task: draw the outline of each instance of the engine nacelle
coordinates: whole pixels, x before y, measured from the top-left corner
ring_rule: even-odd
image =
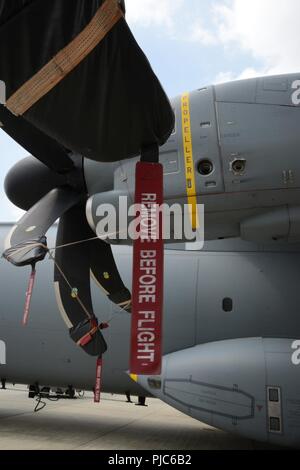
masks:
[[[138,383],[154,395],[180,411],[212,426],[249,438],[261,441],[267,441],[273,444],[300,447],[300,367],[294,359],[300,355],[295,346],[300,343],[294,340],[251,338],[224,341],[197,346],[193,348],[173,353],[164,357],[162,375],[158,377],[137,377]]]
[[[246,241],[249,241],[265,243],[275,241],[281,241],[293,243],[294,242],[298,242],[300,237],[300,206],[285,206],[271,211],[267,211],[255,216],[249,218],[242,221],[241,226],[241,238]]]
[[[299,158],[300,138],[300,74],[285,75],[245,80],[215,86],[205,87],[190,93],[188,111],[186,97],[177,97],[172,102],[176,117],[176,123],[173,133],[166,144],[160,150],[160,160],[164,167],[164,197],[167,204],[187,204],[188,195],[196,198],[198,204],[205,204],[205,239],[242,237],[259,242],[263,232],[266,241],[274,239],[279,241],[300,242],[300,227],[298,221],[298,214],[286,214],[299,206],[300,196],[300,162]],[[134,201],[135,175],[135,164],[137,160],[130,160],[122,163],[118,168],[114,168],[114,184],[112,190],[128,195],[130,200]],[[97,174],[86,164],[86,174],[88,187],[93,189],[91,195],[104,191],[99,187],[97,192]],[[287,234],[286,225],[291,216],[292,232]],[[265,225],[260,221],[265,217],[270,217]],[[240,226],[249,220],[250,227]],[[96,218],[94,211],[91,217]],[[259,224],[259,230],[254,229]]]

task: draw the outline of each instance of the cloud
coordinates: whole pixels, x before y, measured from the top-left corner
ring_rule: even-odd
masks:
[[[243,72],[243,77],[253,76],[253,70],[256,75],[266,75],[296,72],[300,70],[300,55],[298,51],[298,45],[300,37],[299,23],[300,13],[300,0],[286,0],[282,2],[275,2],[271,0],[233,0],[225,2],[223,1],[215,4],[213,8],[213,14],[215,18],[216,34],[220,43],[226,48],[238,49],[250,53],[253,58],[261,62],[261,67],[256,71],[250,67]]]
[[[126,0],[126,16],[127,20],[130,25],[140,25],[144,27],[156,26],[159,27],[165,27],[169,30],[173,28],[175,24],[178,11],[184,4],[184,0]]]
[[[216,44],[216,38],[213,31],[203,26],[203,15],[198,15],[194,8],[197,3],[197,12],[205,0],[126,0],[126,18],[130,26],[140,26],[144,28],[154,27],[159,28],[161,33],[169,36],[169,38],[183,42],[199,42],[206,46]]]
[[[218,39],[214,33],[215,32],[204,27],[203,26],[199,20],[196,20],[194,24],[192,26],[189,34],[187,37],[187,39],[193,42],[200,42],[202,45],[207,46],[217,45],[219,41],[218,40]]]
[[[272,75],[271,74],[271,72],[267,72],[266,70],[262,69],[257,69],[250,67],[249,67],[245,69],[240,73],[236,74],[230,71],[224,72],[219,72],[213,81],[215,85],[224,83],[232,81],[247,79],[254,78],[260,76]]]
[[[234,54],[249,54],[249,65],[239,73],[234,74],[230,71],[224,71],[216,77],[216,81],[227,79],[248,78],[259,75],[265,75],[296,72],[300,69],[300,55],[297,47],[300,37],[299,21],[300,15],[300,0],[286,0],[282,2],[274,2],[274,0],[216,0],[208,2],[189,0],[127,0],[127,19],[131,25],[139,25],[143,27],[156,27],[160,29],[162,34],[166,34],[177,40],[184,42],[193,42],[208,47],[222,47],[226,56]],[[253,61],[262,65],[253,68]],[[190,28],[185,28],[188,23]]]

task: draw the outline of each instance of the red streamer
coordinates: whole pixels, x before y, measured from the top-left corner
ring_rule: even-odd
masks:
[[[96,378],[94,396],[94,402],[99,404],[101,396],[101,392],[102,372],[102,367],[103,365],[102,358],[98,358],[96,365]]]
[[[136,186],[135,203],[145,206],[146,210],[142,211],[140,218],[140,228],[139,237],[134,243],[132,311],[131,344],[130,373],[140,375],[157,375],[161,374],[162,350],[162,329],[163,295],[164,251],[162,219],[162,213],[158,210],[163,203],[163,169],[162,164],[139,162],[136,169]]]
[[[36,275],[36,271],[33,267],[29,280],[28,288],[27,290],[23,316],[23,320],[22,322],[23,326],[26,326],[28,322],[30,310],[30,308],[32,296],[35,280]]]

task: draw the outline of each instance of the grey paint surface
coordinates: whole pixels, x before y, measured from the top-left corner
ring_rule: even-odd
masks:
[[[288,211],[299,211],[300,175],[300,165],[298,155],[300,144],[300,106],[294,105],[293,96],[295,92],[294,83],[300,80],[300,74],[285,75],[246,80],[204,88],[190,93],[190,111],[197,198],[199,204],[204,204],[206,217],[205,232],[205,239],[210,240],[242,236],[241,225],[252,219],[284,208]],[[186,180],[183,147],[181,100],[179,96],[172,101],[176,116],[176,124],[174,132],[160,152],[160,160],[165,170],[164,187],[165,201],[171,205],[176,202],[182,205],[186,203]],[[135,159],[111,166],[109,171],[114,172],[114,177],[98,178],[98,174],[102,172],[102,164],[96,165],[86,161],[85,172],[90,195],[100,198],[99,194],[109,190],[128,194],[131,203],[134,199]],[[300,225],[297,219],[287,237],[277,235],[276,227],[266,227],[268,234],[268,241],[275,237],[300,243]],[[213,166],[213,172],[206,176],[200,175],[197,164],[206,159],[210,160]],[[236,174],[232,169],[232,163],[237,160],[243,160],[246,166],[243,172]],[[88,211],[89,219],[94,219],[93,226],[97,225],[96,206]],[[254,234],[260,242],[259,236],[264,227],[260,226]],[[250,241],[256,241],[252,233]]]
[[[293,104],[294,82],[300,78],[300,74],[255,79],[204,88],[191,93],[190,102],[195,173],[198,203],[205,204],[205,240],[232,238],[237,240],[208,242],[202,252],[168,251],[166,257],[164,340],[165,370],[161,378],[166,381],[161,398],[198,419],[249,437],[299,447],[300,431],[299,394],[299,367],[292,363],[292,342],[300,337],[300,325],[298,309],[300,298],[298,283],[300,272],[300,167],[298,154],[300,143],[300,107]],[[30,323],[26,331],[20,326],[26,282],[25,270],[18,271],[1,261],[0,341],[5,342],[7,365],[1,365],[0,375],[12,381],[87,388],[93,388],[95,363],[72,344],[59,316],[52,289],[52,267],[49,261],[40,266]],[[101,321],[111,321],[109,330],[105,332],[109,348],[104,360],[104,390],[118,392],[146,393],[128,377],[130,317],[116,308],[95,288],[93,292],[96,313]],[[86,212],[91,225],[95,227],[97,222],[95,202],[102,200],[113,201],[117,207],[119,194],[128,195],[133,202],[135,160],[107,166],[85,161],[85,174],[87,189],[92,198]],[[171,203],[186,204],[186,183],[181,114],[181,100],[178,96],[173,102],[177,121],[173,134],[160,152],[165,175],[165,201]],[[131,252],[129,248],[116,247],[117,261],[125,283],[131,285]],[[199,175],[198,164],[203,159],[209,159],[214,168],[209,176]],[[208,407],[196,405],[202,395],[217,394]],[[270,388],[278,392],[277,406],[266,397]],[[158,394],[142,377],[139,382],[148,393]],[[234,171],[233,164],[236,160],[244,161],[246,167],[240,172]],[[223,299],[232,299],[232,311],[224,311]],[[8,227],[2,227],[0,239],[4,238]],[[175,384],[177,398],[171,388],[170,383]],[[53,246],[54,235],[52,231],[49,246]]]
[[[300,250],[277,252],[270,247],[238,242],[209,242],[203,252],[166,251],[166,264],[164,346],[165,361],[171,365],[167,377],[189,381],[192,374],[195,382],[185,396],[195,393],[200,396],[211,392],[211,387],[218,391],[219,400],[214,406],[215,412],[191,409],[191,403],[185,407],[177,401],[159,396],[176,408],[204,422],[248,437],[277,443],[299,445],[300,419],[295,411],[299,405],[299,369],[291,363],[293,340],[300,337],[298,306],[300,301],[300,293],[296,283],[300,273]],[[20,326],[28,271],[24,269],[18,270],[1,261],[0,266],[1,292],[0,325],[0,339],[6,343],[6,365],[0,365],[0,375],[12,382],[36,383],[91,389],[94,385],[95,361],[74,346],[59,315],[52,286],[52,264],[49,260],[39,266],[37,283],[28,328]],[[95,310],[100,320],[112,320],[110,328],[105,333],[109,348],[104,357],[104,390],[122,394],[128,389],[134,394],[157,394],[147,384],[146,379],[138,378],[143,389],[128,377],[130,316],[121,312],[109,302],[103,293],[94,289]],[[285,433],[279,436],[267,433],[266,400],[267,385],[280,385],[286,398],[284,411]],[[130,248],[115,248],[117,262],[124,280],[130,284],[132,259]],[[233,312],[224,312],[221,302],[227,297],[233,298]],[[269,337],[278,338],[274,341],[250,340],[254,338]],[[9,227],[1,227],[2,241]],[[255,418],[245,419],[255,407]],[[237,384],[241,393],[232,392],[233,384]],[[245,417],[237,423],[231,415],[240,416]],[[219,406],[225,398],[231,405]],[[54,238],[53,228],[50,234],[49,246]],[[264,411],[257,412],[258,406],[263,406]],[[233,246],[239,249],[235,252],[231,251]],[[265,360],[270,365],[265,369]]]
[[[150,390],[159,398],[183,412],[210,425],[244,436],[250,437],[275,444],[283,444],[296,447],[300,447],[300,422],[299,418],[300,402],[300,382],[297,376],[298,372],[291,360],[291,347],[292,341],[288,339],[276,339],[247,338],[234,340],[220,341],[199,346],[165,356],[163,370],[161,377],[162,385],[161,390],[153,390],[146,377],[140,377],[139,382],[146,388]],[[269,413],[268,388],[279,388],[281,393],[280,418],[283,423],[282,433],[271,431],[269,427]]]

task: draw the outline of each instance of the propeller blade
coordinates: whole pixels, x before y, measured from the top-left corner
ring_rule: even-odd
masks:
[[[35,260],[39,262],[41,254],[36,254],[37,246],[41,244],[45,246],[46,241],[45,234],[57,219],[69,209],[80,201],[82,195],[70,189],[58,188],[51,191],[27,212],[13,229],[6,240],[4,257],[17,266],[23,266],[28,264],[32,264]]]
[[[70,172],[74,169],[74,164],[67,151],[63,146],[59,144],[53,139],[32,125],[22,117],[16,117],[2,105],[0,105],[0,116],[1,128],[14,140],[26,150],[41,162],[45,164],[49,168],[57,173],[64,174]]]
[[[88,336],[92,327],[98,324],[93,310],[90,286],[90,250],[89,243],[78,244],[78,242],[87,240],[91,235],[90,229],[86,221],[85,212],[85,208],[83,204],[78,204],[63,215],[60,220],[57,237],[57,246],[64,246],[56,250],[55,259],[56,264],[54,278],[56,297],[61,314],[70,331],[70,335],[73,340],[78,343],[84,336]],[[82,346],[87,353],[93,356],[101,356],[107,348],[105,341],[99,329],[91,336],[91,340],[86,344]]]
[[[131,309],[131,294],[124,284],[121,278],[113,255],[111,246],[102,240],[98,239],[91,242],[90,248],[91,270],[92,277],[96,284],[103,290],[104,290],[110,300],[121,308],[129,312]]]

